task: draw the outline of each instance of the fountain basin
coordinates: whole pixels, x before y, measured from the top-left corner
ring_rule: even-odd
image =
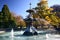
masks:
[[[22,34],[25,36],[29,36],[38,35],[38,33],[36,32],[33,33],[31,32],[26,31]]]
[[[23,34],[25,36],[29,36],[38,35],[37,31],[32,25],[31,27],[27,27],[27,28]]]

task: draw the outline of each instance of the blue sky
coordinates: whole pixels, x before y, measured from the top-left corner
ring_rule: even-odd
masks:
[[[16,15],[20,15],[24,18],[29,14],[25,11],[29,9],[29,5],[30,1],[32,4],[32,8],[36,7],[38,2],[41,0],[0,0],[0,12],[4,4],[7,4],[11,12],[15,13]],[[60,6],[60,0],[48,0],[48,5],[49,7],[55,4],[59,4]]]

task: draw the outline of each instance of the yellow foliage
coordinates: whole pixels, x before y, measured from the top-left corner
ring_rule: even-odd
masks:
[[[33,14],[33,18],[38,18],[39,17],[38,14]]]
[[[50,16],[53,21],[58,22],[57,16],[52,15]]]
[[[50,23],[52,20],[48,17],[50,16],[46,16],[45,19]]]
[[[57,25],[59,24],[55,22],[51,22],[52,25]]]

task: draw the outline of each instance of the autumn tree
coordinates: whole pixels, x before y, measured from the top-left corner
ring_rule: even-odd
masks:
[[[16,22],[16,24],[18,28],[20,27],[23,28],[21,27],[26,27],[26,26],[25,22],[21,16],[15,16]]]
[[[59,17],[56,16],[56,12],[50,12],[54,9],[53,8],[49,8],[48,5],[47,0],[42,0],[44,1],[40,1],[40,3],[38,3],[36,8],[34,8],[36,12],[38,15],[38,17],[39,15],[41,19],[42,18],[49,22],[51,25],[57,25],[55,26],[59,25],[60,21]]]

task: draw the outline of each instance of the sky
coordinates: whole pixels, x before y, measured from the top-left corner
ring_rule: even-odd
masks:
[[[14,14],[19,15],[23,17],[24,18],[26,18],[29,13],[26,12],[26,10],[28,10],[30,6],[29,4],[30,2],[32,4],[31,7],[34,8],[38,5],[36,4],[40,2],[40,0],[0,0],[0,12],[4,4],[7,4],[10,11],[11,12],[16,13]],[[57,4],[60,5],[60,0],[48,0],[48,5],[49,7],[55,5],[53,4]]]

